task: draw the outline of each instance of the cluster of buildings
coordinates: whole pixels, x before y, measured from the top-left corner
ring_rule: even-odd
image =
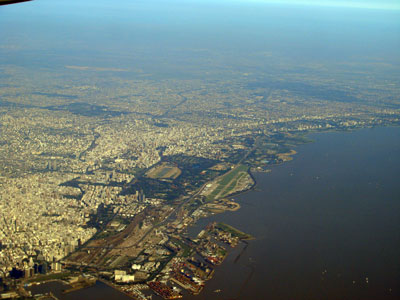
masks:
[[[64,197],[55,187],[66,179],[47,174],[39,173],[23,178],[10,178],[1,180],[0,187],[0,236],[1,249],[0,254],[0,269],[4,272],[10,271],[14,267],[24,267],[24,261],[29,261],[31,257],[40,257],[49,263],[56,261],[74,251],[77,246],[91,238],[97,229],[92,228],[85,228],[86,221],[84,212],[79,210],[76,206],[76,199]]]
[[[30,95],[26,87],[15,88],[5,96],[7,101],[20,101],[19,105],[0,108],[0,272],[7,275],[14,270],[23,272],[24,276],[31,276],[36,273],[60,270],[59,262],[93,237],[97,231],[91,219],[101,207],[110,206],[113,213],[122,217],[131,218],[144,211],[148,206],[158,207],[163,205],[163,199],[148,199],[139,191],[131,195],[122,195],[123,186],[135,180],[135,174],[151,167],[160,161],[163,156],[183,155],[228,161],[232,153],[246,151],[247,147],[242,141],[255,135],[288,132],[298,132],[392,124],[400,122],[398,110],[368,104],[375,95],[371,94],[368,103],[349,103],[309,97],[284,89],[244,88],[242,79],[236,82],[206,82],[174,81],[150,82],[142,81],[125,84],[126,88],[113,90],[103,87],[84,87],[77,85],[66,89],[88,102],[95,100],[115,111],[124,112],[112,117],[96,116],[63,110],[45,109],[56,102],[60,105],[67,101],[37,95],[32,98],[16,97],[17,90],[23,95]],[[158,268],[157,262],[144,261],[134,273],[115,274],[116,281],[125,282],[135,281]],[[167,233],[179,233],[205,213],[201,208],[196,208],[191,216],[185,216],[162,228]],[[221,257],[212,254],[224,252],[209,241],[198,251],[212,264],[218,264]],[[199,284],[177,268],[170,268],[175,281],[196,291]],[[201,274],[199,264],[186,262],[185,268]],[[236,243],[234,239],[222,233],[221,240]],[[115,222],[115,231],[122,231],[125,225]],[[174,262],[177,267],[185,261],[178,260]],[[129,96],[116,99],[118,93]],[[206,186],[203,192],[211,190],[211,186]],[[245,177],[242,186],[247,187]],[[165,286],[157,286],[161,291]]]

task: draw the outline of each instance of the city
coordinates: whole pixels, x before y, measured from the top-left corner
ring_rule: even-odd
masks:
[[[352,27],[354,20],[347,15],[320,8],[321,15],[297,6],[291,11],[286,8],[217,4],[172,5],[134,1],[110,7],[104,3],[70,5],[68,1],[55,5],[47,1],[30,1],[5,8],[0,25],[11,30],[0,34],[0,299],[58,299],[101,283],[133,299],[174,299],[200,296],[234,251],[241,252],[258,239],[256,235],[239,226],[223,221],[202,222],[212,216],[241,212],[242,207],[236,197],[257,189],[257,174],[274,173],[274,166],[283,166],[295,161],[299,147],[314,142],[310,136],[315,133],[350,132],[367,128],[396,127],[400,125],[400,85],[398,54],[392,46],[398,23],[390,19],[370,26],[377,39],[361,34],[371,11],[354,13],[361,21]],[[218,296],[222,289],[217,286],[212,293]],[[308,17],[297,19],[298,12]],[[54,283],[56,288],[43,288]]]
[[[303,134],[314,131],[347,130],[369,126],[399,124],[399,111],[385,106],[375,108],[347,102],[327,102],[318,110],[319,97],[308,109],[300,96],[292,99],[286,90],[257,88],[245,90],[240,86],[228,84],[232,90],[220,91],[219,87],[189,81],[182,87],[177,83],[167,81],[156,87],[145,82],[114,94],[115,101],[105,99],[95,105],[84,104],[81,99],[96,97],[95,87],[72,86],[56,92],[29,92],[27,87],[3,88],[1,122],[2,126],[1,157],[1,246],[0,261],[3,274],[14,274],[3,279],[9,287],[27,282],[41,274],[73,274],[78,270],[104,280],[133,295],[144,297],[139,290],[130,288],[128,283],[162,282],[152,288],[166,298],[178,297],[164,282],[177,284],[193,293],[199,293],[205,280],[213,275],[211,270],[223,260],[224,248],[217,247],[207,234],[204,238],[190,239],[184,231],[202,217],[238,207],[229,197],[238,192],[247,190],[255,184],[248,171],[268,171],[268,166],[291,160],[294,145],[309,142]],[[148,102],[143,102],[144,96],[129,96],[129,94],[142,94],[155,101],[151,110]],[[190,266],[192,275],[187,276],[182,265]],[[211,108],[209,103],[203,105],[211,96],[216,100]],[[75,106],[62,104],[78,98]],[[15,82],[21,82],[14,75],[8,80]],[[59,98],[59,105],[48,106]],[[35,107],[29,103],[35,97]],[[112,93],[102,90],[102,95]],[[252,105],[238,105],[244,102]],[[229,97],[229,105],[224,104]],[[198,259],[191,253],[197,253]]]

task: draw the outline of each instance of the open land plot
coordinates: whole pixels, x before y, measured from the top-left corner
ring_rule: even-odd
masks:
[[[240,209],[240,204],[233,201],[230,201],[226,199],[219,199],[212,202],[208,202],[205,206],[210,212],[217,213],[221,213],[225,211],[238,211],[236,210]]]
[[[100,239],[94,239],[88,242],[89,243],[69,256],[66,261],[69,263],[74,263],[88,265],[104,266],[105,262],[109,261],[109,258],[114,255],[115,250],[118,248],[123,248],[128,247],[124,244],[128,241],[133,244],[139,240],[146,232],[146,230],[141,230],[139,224],[145,219],[147,211],[144,211],[136,216],[122,232],[115,233]],[[134,252],[131,248],[130,252]]]
[[[229,164],[223,163],[219,163],[209,168],[211,170],[224,171],[228,169],[229,169],[230,165],[229,167]]]
[[[223,223],[217,223],[216,226],[218,229],[223,231],[228,232],[232,234],[232,236],[237,237],[242,240],[247,240],[255,238],[251,235],[243,232],[237,229],[230,225]]]
[[[150,170],[146,173],[146,176],[153,179],[175,179],[181,174],[181,170],[177,167],[166,163],[163,163],[157,166],[156,166]]]
[[[221,198],[225,197],[241,189],[242,191],[240,182],[248,177],[248,166],[244,165],[240,165],[238,166],[221,177],[214,183],[215,187],[207,196],[207,200],[210,201],[214,199]]]
[[[294,150],[290,150],[289,152],[284,153],[280,153],[277,155],[279,159],[281,159],[283,162],[292,160],[293,158],[292,156],[298,153]]]

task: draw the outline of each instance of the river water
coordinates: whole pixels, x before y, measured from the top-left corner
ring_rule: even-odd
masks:
[[[314,134],[310,136],[315,142],[296,147],[298,152],[293,161],[271,168],[272,172],[255,174],[257,188],[236,198],[242,207],[239,211],[220,214],[201,220],[190,232],[200,231],[205,225],[214,220],[225,222],[255,236],[255,240],[250,241],[247,247],[243,244],[232,250],[223,264],[217,268],[213,279],[207,282],[204,291],[197,297],[185,295],[185,299],[308,299],[400,299],[400,127],[387,127],[360,130],[352,132],[334,132]],[[67,299],[103,299],[112,289],[102,284],[91,288],[69,294]],[[126,299],[125,295],[114,292],[110,299]]]
[[[212,220],[225,222],[257,237],[241,254],[242,247],[234,250],[223,264],[216,271],[213,279],[207,283],[202,295],[190,299],[370,299],[400,299],[400,128],[385,128],[362,129],[354,132],[333,132],[310,135],[315,142],[297,147],[298,152],[293,161],[272,168],[270,173],[256,174],[257,188],[236,198],[242,206],[239,211],[225,213],[200,221],[198,229]],[[219,289],[223,290],[219,293],[213,292]]]
[[[63,300],[109,300],[113,299],[122,300],[131,300],[131,298],[123,293],[118,291],[99,281],[97,281],[95,285],[76,291],[70,293],[64,294],[63,291],[71,287],[58,281],[52,281],[40,285],[34,286],[29,288],[33,295],[37,294],[44,293],[51,291],[58,299]]]

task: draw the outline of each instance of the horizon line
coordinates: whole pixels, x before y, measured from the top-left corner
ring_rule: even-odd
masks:
[[[322,2],[318,0],[312,1],[314,0],[302,0],[298,1],[294,0],[224,0],[221,2],[238,2],[246,4],[252,3],[265,4],[277,4],[290,5],[313,6],[325,7],[346,8],[365,9],[388,10],[400,10],[400,4],[388,3],[364,3],[359,1],[355,2],[341,1],[333,1],[331,0]],[[216,3],[215,1],[212,2]]]

